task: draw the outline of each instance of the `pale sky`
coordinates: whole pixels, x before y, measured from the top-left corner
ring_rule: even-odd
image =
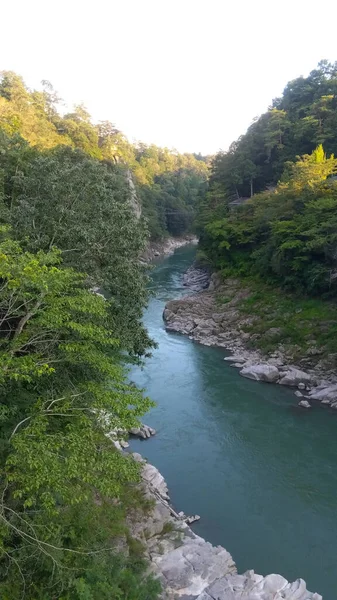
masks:
[[[329,0],[319,3],[315,0],[231,0],[12,0],[1,4],[0,69],[13,70],[22,75],[29,87],[39,87],[41,79],[49,79],[67,104],[84,103],[95,121],[110,120],[130,138],[189,152],[214,153],[220,148],[227,149],[230,143],[246,130],[254,117],[265,111],[273,98],[281,94],[286,82],[302,74],[307,75],[322,58],[337,60],[337,0]]]

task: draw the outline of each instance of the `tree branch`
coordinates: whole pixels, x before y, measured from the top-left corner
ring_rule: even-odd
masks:
[[[26,313],[21,319],[18,324],[15,332],[13,338],[13,342],[15,342],[18,337],[22,332],[22,331],[26,324],[29,320],[31,318],[34,316],[41,305],[45,294],[41,294],[40,298],[37,301],[31,310]]]

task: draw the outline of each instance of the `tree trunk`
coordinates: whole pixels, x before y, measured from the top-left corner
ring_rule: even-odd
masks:
[[[250,185],[250,197],[252,197],[254,192],[253,191],[253,178],[251,178]]]

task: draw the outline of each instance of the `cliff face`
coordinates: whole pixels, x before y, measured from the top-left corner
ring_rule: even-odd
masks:
[[[143,463],[143,473],[144,489],[146,496],[154,501],[154,507],[150,515],[132,527],[134,536],[140,539],[146,547],[146,552],[150,562],[150,571],[161,580],[163,588],[162,600],[322,600],[322,596],[308,591],[302,578],[290,583],[282,575],[272,574],[264,577],[251,570],[238,575],[236,566],[229,552],[220,546],[214,546],[195,534],[185,522],[183,514],[180,519],[168,502],[168,490],[164,479],[155,467],[145,462],[139,454],[134,454],[134,459]]]
[[[129,186],[130,194],[130,203],[133,211],[136,216],[137,219],[140,219],[142,212],[140,201],[139,201],[136,190],[131,171],[128,168],[127,173],[127,181]]]

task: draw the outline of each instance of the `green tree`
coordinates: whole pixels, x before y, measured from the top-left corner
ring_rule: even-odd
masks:
[[[138,464],[115,450],[108,436],[112,428],[126,429],[135,424],[151,404],[135,387],[127,383],[121,361],[121,347],[112,330],[113,322],[108,309],[110,302],[86,289],[86,277],[69,268],[62,268],[60,252],[56,250],[34,254],[23,252],[17,242],[5,238],[0,245],[0,304],[1,326],[0,342],[1,428],[0,574],[1,598],[18,598],[22,596],[29,599],[63,598],[137,598],[138,588],[141,597],[155,598],[158,587],[150,581],[140,581],[140,566],[117,553],[117,537],[125,533],[125,510],[130,503],[128,487],[138,480]]]
[[[139,257],[146,243],[145,231],[132,209],[126,171],[113,163],[103,163],[80,152],[66,147],[36,155],[26,166],[24,171],[11,178],[10,185],[3,206],[3,221],[11,223],[15,237],[22,241],[26,249],[34,251],[41,249],[47,251],[55,246],[60,248],[66,265],[72,266],[90,274],[92,285],[102,286],[113,299],[112,308],[116,334],[130,353],[134,355],[143,354],[150,341],[141,323],[142,310],[147,300],[145,271],[139,266]]]
[[[201,237],[202,248],[215,265],[226,273],[248,275],[257,275],[270,282],[294,291],[314,295],[335,296],[337,292],[337,257],[336,253],[337,233],[336,209],[337,195],[337,187],[334,179],[329,177],[337,172],[337,161],[333,156],[327,158],[322,146],[318,146],[312,154],[301,157],[294,163],[288,163],[283,179],[274,190],[254,195],[251,200],[239,207],[221,215],[217,210],[209,211],[203,223]]]

